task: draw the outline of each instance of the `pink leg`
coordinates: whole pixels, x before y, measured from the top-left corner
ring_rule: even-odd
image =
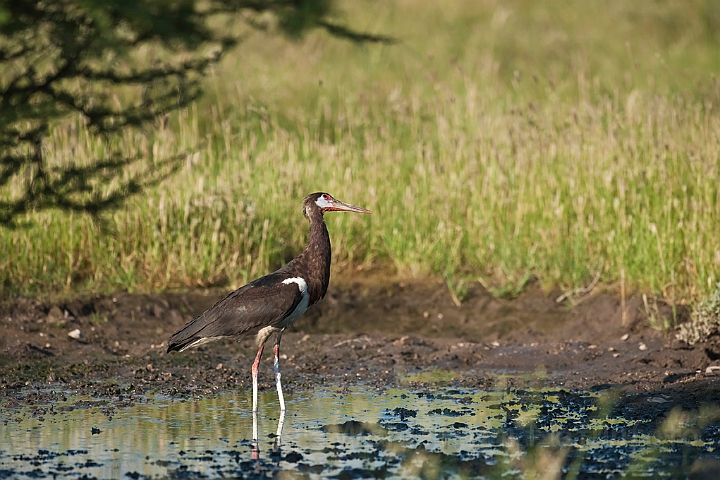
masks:
[[[258,395],[258,374],[259,366],[262,355],[264,348],[264,344],[259,347],[258,352],[252,367],[253,395],[253,407],[252,411],[257,413],[257,409],[258,401],[257,399]]]

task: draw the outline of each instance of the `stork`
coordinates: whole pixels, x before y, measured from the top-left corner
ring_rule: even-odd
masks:
[[[306,196],[303,201],[303,213],[310,222],[309,242],[303,252],[278,270],[255,280],[234,291],[173,334],[169,340],[167,352],[176,351],[180,352],[213,341],[229,337],[254,337],[258,348],[252,368],[253,396],[253,413],[257,412],[258,380],[258,370],[265,343],[271,335],[275,335],[274,346],[274,374],[282,413],[286,410],[282,389],[279,359],[280,343],[284,330],[303,315],[307,309],[325,296],[329,284],[331,257],[331,244],[323,214],[330,211],[352,212],[370,214],[368,210],[341,202],[323,191]]]

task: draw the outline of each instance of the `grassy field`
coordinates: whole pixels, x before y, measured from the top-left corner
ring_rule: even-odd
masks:
[[[152,291],[227,283],[233,287],[281,265],[303,248],[308,230],[299,208],[303,196],[318,189],[375,212],[371,217],[336,214],[326,216],[334,246],[335,273],[346,274],[374,268],[404,276],[444,276],[460,297],[468,282],[479,280],[503,293],[516,292],[534,274],[545,287],[578,288],[598,277],[601,285],[658,294],[672,302],[689,303],[707,295],[720,278],[719,222],[720,136],[720,13],[713,0],[632,2],[500,1],[394,1],[341,2],[339,14],[354,28],[397,36],[399,45],[355,45],[314,32],[299,44],[255,32],[208,79],[208,94],[202,101],[173,117],[164,131],[128,134],[118,145],[124,152],[160,158],[189,150],[183,170],[109,218],[114,235],[104,234],[85,217],[53,213],[31,216],[31,227],[0,232],[0,282],[3,294],[117,290]],[[76,123],[59,126],[46,150],[57,162],[86,159],[103,151]]]

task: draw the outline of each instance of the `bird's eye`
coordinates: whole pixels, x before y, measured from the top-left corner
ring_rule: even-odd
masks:
[[[331,199],[330,195],[326,194],[325,194],[322,196],[323,200],[330,201]]]

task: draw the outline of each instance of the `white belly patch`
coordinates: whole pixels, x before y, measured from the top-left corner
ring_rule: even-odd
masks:
[[[285,284],[296,283],[302,295],[302,298],[300,302],[293,311],[282,323],[283,328],[292,323],[305,313],[309,306],[309,295],[306,281],[300,277],[294,277],[285,280],[281,283]]]
[[[306,281],[300,277],[294,277],[285,280],[281,283],[286,284],[296,283],[302,296],[301,300],[294,310],[280,323],[276,326],[268,326],[259,330],[256,336],[256,341],[259,346],[263,344],[272,333],[282,330],[291,324],[306,312],[309,306],[309,295]]]

